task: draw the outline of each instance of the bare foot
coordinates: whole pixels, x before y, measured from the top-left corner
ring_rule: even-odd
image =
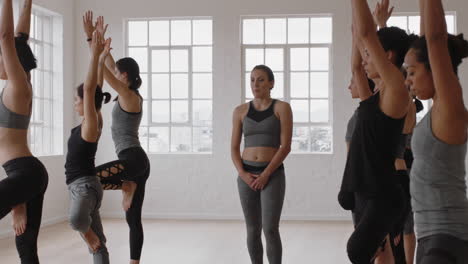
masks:
[[[128,211],[128,210],[131,206],[134,194],[136,190],[137,186],[137,185],[135,182],[131,181],[124,181],[122,185],[122,193],[123,195],[122,206],[124,210],[124,211]]]
[[[13,220],[12,226],[16,236],[20,236],[21,235],[25,232],[26,228],[27,220],[27,214],[26,205],[27,204],[23,203],[13,207],[13,208],[11,212]]]
[[[101,245],[100,241],[98,237],[92,229],[90,228],[87,232],[83,234],[83,238],[90,249],[94,252],[95,252],[99,249]]]

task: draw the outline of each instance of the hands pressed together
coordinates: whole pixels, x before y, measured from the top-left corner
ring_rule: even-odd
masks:
[[[253,190],[255,191],[259,190],[263,190],[267,183],[268,183],[270,176],[267,175],[262,173],[263,174],[253,174],[248,172],[244,172],[240,174],[241,179]]]

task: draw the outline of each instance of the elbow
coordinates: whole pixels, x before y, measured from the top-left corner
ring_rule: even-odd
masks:
[[[8,30],[9,29],[5,30],[2,30],[0,33],[0,39],[2,42],[9,41],[14,41],[14,34],[12,30]]]
[[[448,37],[448,35],[446,31],[442,30],[438,30],[431,32],[432,30],[428,31],[427,30],[425,36],[426,38],[427,44],[429,45],[437,43],[447,43]]]
[[[286,155],[290,153],[291,151],[291,145],[289,144],[287,145],[281,146],[281,148],[282,152]]]

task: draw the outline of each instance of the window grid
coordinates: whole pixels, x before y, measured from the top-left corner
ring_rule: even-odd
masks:
[[[54,99],[54,80],[55,76],[54,72],[53,55],[54,46],[52,33],[54,29],[52,16],[33,7],[31,22],[31,29],[30,44],[33,52],[36,56],[38,67],[30,73],[32,74],[31,82],[33,86],[33,107],[32,114],[28,136],[31,150],[33,154],[38,156],[60,154],[57,148],[54,144],[60,144],[56,139],[61,137],[56,135],[61,132],[56,130],[54,119],[53,109],[57,102]]]
[[[211,74],[210,82],[212,86],[212,65],[209,70],[203,71],[195,71],[193,68],[193,50],[197,48],[212,48],[212,44],[206,44],[194,43],[194,21],[208,21],[212,23],[210,18],[190,19],[180,19],[158,19],[136,20],[128,20],[128,22],[141,21],[146,21],[146,32],[147,36],[146,45],[129,45],[129,37],[127,36],[127,54],[131,48],[147,48],[147,71],[141,73],[147,75],[147,96],[144,100],[146,106],[144,110],[148,110],[147,119],[146,123],[142,124],[140,131],[144,136],[140,135],[142,143],[145,149],[151,153],[204,153],[211,152],[212,146],[212,97],[195,97],[193,92],[194,86],[193,81],[195,74]],[[190,44],[178,45],[173,43],[172,25],[174,21],[190,21]],[[150,22],[168,22],[168,45],[152,45],[150,41],[151,31]],[[194,119],[194,102],[209,102],[211,111],[210,114],[210,120],[201,124],[196,123]],[[151,146],[151,139],[152,131],[159,129],[167,129],[167,146],[164,151],[159,150],[154,150]],[[181,97],[176,97],[173,93],[173,78],[181,75],[185,75],[187,83],[187,94]],[[153,79],[157,75],[161,76],[165,75],[168,79],[168,96],[160,97],[155,96],[156,83]],[[168,59],[167,69],[163,70],[153,69],[153,51],[166,51]],[[209,147],[204,146],[205,149],[195,149],[196,141],[196,132],[198,128],[200,130],[205,129],[211,132]],[[182,149],[175,149],[175,140],[173,136],[178,130],[186,128],[190,130],[190,144],[180,144]],[[183,70],[177,70],[173,69],[173,52],[178,51],[186,51],[187,59],[186,57],[187,68]],[[168,113],[164,121],[154,119],[153,115],[154,109],[153,103],[157,104],[159,103],[168,103]],[[186,118],[182,123],[174,119],[175,109],[174,104],[178,102],[183,103],[187,103]],[[129,23],[127,23],[127,34],[129,33]],[[156,131],[156,136],[157,139],[159,135]]]
[[[248,82],[251,69],[247,69],[247,50],[260,49],[263,51],[263,60],[255,64],[266,64],[268,49],[281,49],[283,52],[283,66],[282,70],[272,69],[276,78],[278,74],[283,74],[283,80],[282,85],[283,91],[283,95],[275,98],[290,102],[293,100],[302,100],[307,102],[307,122],[294,121],[294,129],[306,129],[309,135],[307,141],[307,150],[295,150],[293,147],[293,152],[320,153],[332,153],[331,126],[332,121],[331,92],[331,75],[332,41],[321,43],[312,43],[311,26],[311,19],[316,18],[327,18],[332,19],[331,16],[312,16],[304,17],[285,16],[281,17],[246,17],[241,21],[252,19],[261,19],[263,28],[263,44],[245,44],[244,31],[241,35],[242,43],[242,85],[243,83],[242,95],[243,101],[248,102],[254,97],[250,94],[250,86]],[[289,18],[307,18],[308,30],[308,43],[300,44],[292,44],[289,38]],[[276,18],[285,19],[285,40],[283,44],[267,44],[266,19]],[[308,79],[307,83],[308,85],[307,97],[301,96],[292,96],[291,85],[291,75],[295,73],[307,73]],[[328,73],[328,78],[327,97],[323,96],[316,96],[312,97],[311,90],[313,81],[311,77],[312,73]],[[310,51],[315,48],[328,48],[328,69],[324,70],[311,69],[311,55]],[[298,48],[308,49],[307,70],[292,70],[291,63],[291,50]],[[311,121],[312,102],[319,100],[326,100],[328,108],[328,122],[315,122]],[[311,138],[313,130],[324,128],[329,129],[328,133],[329,143],[324,149],[314,150],[311,142],[316,139]],[[275,90],[272,90],[272,96],[274,96]],[[278,87],[277,81],[274,87]]]

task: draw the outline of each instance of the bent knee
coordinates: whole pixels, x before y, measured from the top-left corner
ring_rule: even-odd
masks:
[[[83,233],[87,232],[89,230],[90,224],[89,217],[78,214],[71,214],[69,218],[69,223],[73,230]]]

